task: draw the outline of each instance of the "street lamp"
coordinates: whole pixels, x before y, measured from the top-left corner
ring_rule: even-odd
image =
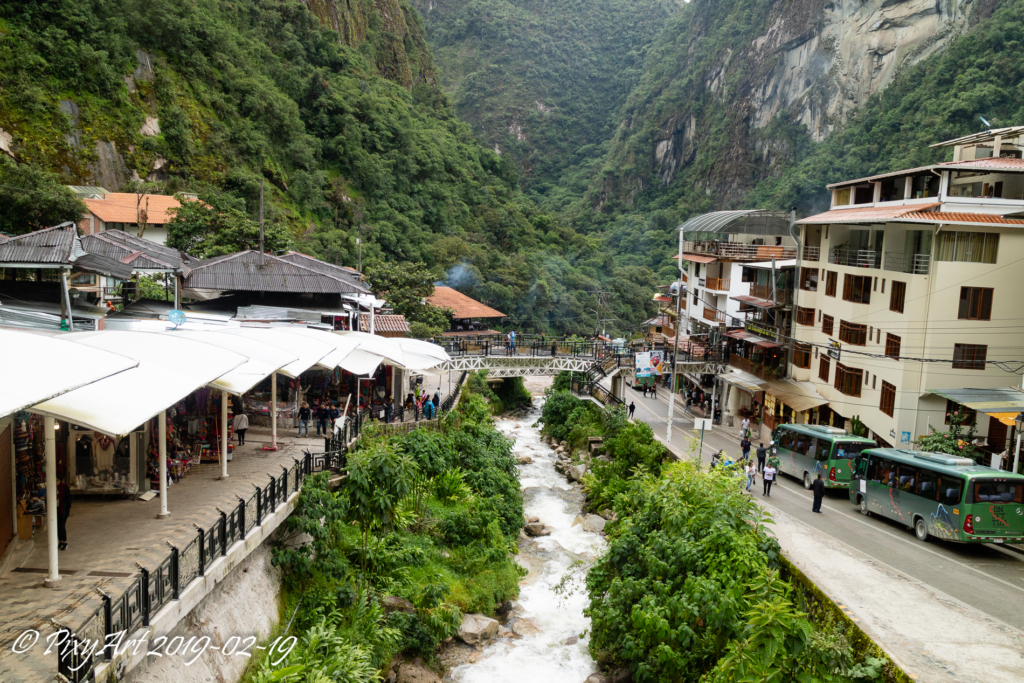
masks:
[[[679,234],[678,247],[678,257],[679,279],[673,286],[676,297],[675,339],[672,351],[672,362],[669,391],[669,402],[667,420],[666,444],[671,445],[672,428],[676,388],[678,364],[678,348],[681,323],[681,301],[683,294],[682,280],[683,258],[683,233],[681,225],[677,230]]]

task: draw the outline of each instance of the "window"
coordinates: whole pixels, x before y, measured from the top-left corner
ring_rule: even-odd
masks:
[[[799,307],[798,305],[797,310],[797,314],[796,321],[798,324],[812,326],[814,325],[814,319],[815,309],[811,308]]]
[[[994,264],[997,260],[999,237],[998,233],[962,232],[950,231],[937,234],[936,261],[984,263]]]
[[[916,494],[930,501],[938,501],[939,481],[939,476],[936,472],[925,469],[920,469],[919,474]]]
[[[911,177],[911,189],[910,198],[915,199],[933,197],[938,197],[940,178],[930,172],[924,174],[916,175]]]
[[[828,460],[832,447],[832,442],[825,439],[817,439],[816,447],[811,455],[819,462],[824,462]]]
[[[977,421],[977,411],[966,407],[951,400],[947,399],[946,404],[945,419],[944,424],[950,425],[950,415],[956,413],[960,413],[964,415],[966,419],[961,423],[965,426],[975,425]]]
[[[872,389],[876,389],[877,387],[877,374],[873,376],[870,375],[870,373],[867,373],[867,376],[871,377],[871,381]]]
[[[855,303],[870,303],[870,299],[872,279],[870,276],[857,276],[846,274],[844,280],[844,288],[843,299]]]
[[[876,328],[876,343],[880,343],[881,339],[881,332],[880,328]]]
[[[848,187],[835,190],[835,197],[834,206],[845,206],[851,203],[852,188]]]
[[[902,282],[893,281],[890,296],[890,310],[895,312],[902,313],[904,312],[904,307],[906,284]]]
[[[891,357],[897,360],[899,359],[901,344],[901,337],[888,333],[886,334],[885,355]]]
[[[838,362],[835,377],[834,387],[845,395],[859,397],[861,393],[863,381],[863,371],[858,369],[849,368]]]
[[[96,275],[92,274],[86,274],[80,273],[73,276],[70,281],[70,284],[75,285],[96,285]]]
[[[822,318],[822,312],[820,309],[818,312],[818,322],[821,322]]]
[[[997,481],[975,481],[974,486],[974,502],[1006,503],[1019,503],[1024,502],[1024,485],[1015,482]]]
[[[757,283],[757,270],[753,268],[743,267],[741,275],[741,281],[745,283],[751,283],[749,282]]]
[[[991,320],[991,313],[993,288],[962,287],[960,294],[958,318],[962,320]]]
[[[827,335],[833,335],[833,330],[834,320],[833,316],[828,315],[824,315],[822,322],[822,332]]]
[[[895,386],[883,380],[882,385],[880,403],[880,411],[893,418],[894,412],[894,407],[896,394],[896,390]]]
[[[881,291],[881,293],[884,294],[885,292],[885,286],[886,280],[884,277],[882,280]]]
[[[916,484],[918,476],[918,468],[910,465],[899,463],[895,474],[892,478],[892,482],[889,487],[897,488],[901,491],[912,492],[916,490]]]
[[[830,357],[826,355],[820,355],[819,370],[819,379],[827,383],[829,381],[830,369]]]
[[[877,291],[878,280],[877,276],[873,278],[873,291]]]
[[[803,344],[796,341],[794,348],[793,362],[796,367],[808,369],[810,368],[811,355],[811,346],[808,344]]]
[[[825,295],[835,297],[837,289],[837,279],[838,273],[831,271],[826,271],[825,275],[826,281]]]
[[[867,326],[863,324],[858,324],[850,323],[841,320],[840,324],[839,339],[850,344],[863,346],[866,345],[867,333]]]
[[[954,353],[952,367],[955,369],[971,369],[984,370],[987,354],[987,345],[963,344],[956,344],[954,347]]]
[[[817,291],[818,277],[818,268],[801,268],[801,272],[800,289],[808,291]]]

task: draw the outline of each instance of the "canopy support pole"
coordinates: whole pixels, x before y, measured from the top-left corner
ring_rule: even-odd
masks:
[[[55,440],[55,422],[53,417],[44,417],[43,425],[44,435],[45,468],[46,488],[46,510],[48,561],[48,572],[47,577],[44,581],[44,586],[50,588],[56,588],[60,586],[62,581],[58,567],[57,492],[57,470]]]
[[[1019,473],[1020,452],[1021,448],[1021,431],[1022,430],[1018,429],[1016,439],[1016,443],[1014,451],[1014,455],[1013,470],[1011,470],[1015,473]]]
[[[170,515],[168,511],[167,498],[167,452],[166,445],[167,437],[166,424],[167,418],[166,409],[159,413],[158,438],[159,468],[159,481],[160,511],[157,516],[157,519],[167,519]]]
[[[221,443],[220,454],[221,472],[220,479],[227,479],[229,476],[227,472],[228,427],[228,393],[222,389],[221,394]]]
[[[271,405],[270,410],[271,416],[272,440],[271,449],[275,451],[278,449],[277,443],[277,372],[271,374]]]

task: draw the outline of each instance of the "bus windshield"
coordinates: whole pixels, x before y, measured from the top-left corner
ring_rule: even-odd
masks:
[[[877,447],[874,443],[868,442],[849,442],[842,441],[837,442],[833,459],[853,459],[864,450]]]
[[[1014,502],[1019,503],[1024,502],[1024,483],[1014,483],[1003,481],[996,481],[976,480],[974,484],[974,502],[981,502],[1008,503]]]

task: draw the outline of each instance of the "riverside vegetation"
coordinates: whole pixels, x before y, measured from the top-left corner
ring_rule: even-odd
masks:
[[[494,428],[487,400],[469,387],[455,410],[441,417],[437,429],[420,428],[398,437],[367,433],[347,459],[346,476],[336,491],[331,490],[326,472],[306,481],[287,527],[292,537],[306,536],[303,544],[283,542],[274,549],[274,561],[283,571],[282,629],[300,640],[288,659],[276,667],[266,660],[252,665],[246,678],[251,683],[350,683],[376,681],[386,676],[396,654],[432,661],[441,642],[456,633],[463,613],[493,614],[499,605],[518,595],[518,582],[525,572],[514,560],[523,519],[523,501],[511,442]]]
[[[787,580],[779,545],[770,532],[771,517],[743,492],[743,476],[733,468],[703,469],[697,460],[674,461],[646,424],[628,422],[621,408],[606,410],[555,387],[549,394],[541,416],[545,434],[579,447],[591,436],[602,436],[610,463],[595,458],[582,482],[592,510],[612,509],[616,518],[607,524],[608,550],[587,569],[585,584],[590,600],[586,613],[591,618],[590,651],[599,664],[607,670],[627,669],[635,682],[674,681],[733,683],[762,681],[844,683],[899,679],[897,671],[843,621],[816,606],[809,594]]]

